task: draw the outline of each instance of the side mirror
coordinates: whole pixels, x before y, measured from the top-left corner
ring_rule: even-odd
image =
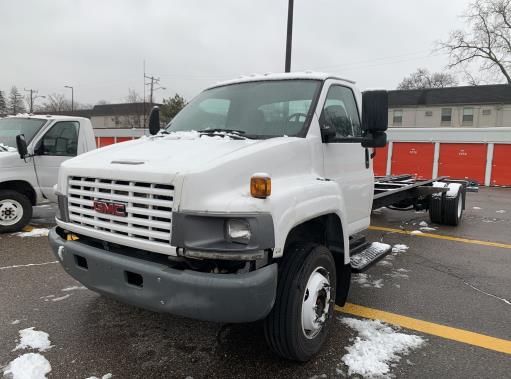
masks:
[[[323,142],[327,143],[331,140],[336,137],[336,132],[335,128],[331,125],[325,123],[320,126],[322,141]]]
[[[149,120],[149,130],[151,135],[156,135],[160,130],[160,111],[158,106],[154,106],[151,111],[150,113]]]
[[[367,91],[362,94],[362,129],[365,134],[376,132],[383,132],[387,130],[388,126],[388,93],[384,90],[376,90],[374,91]]]
[[[387,143],[387,137],[385,132],[375,132],[371,133],[367,133],[362,142],[362,147],[367,148],[385,147]]]
[[[16,136],[16,141],[17,149],[21,159],[25,159],[28,154],[26,139],[24,135],[25,134],[20,134]]]

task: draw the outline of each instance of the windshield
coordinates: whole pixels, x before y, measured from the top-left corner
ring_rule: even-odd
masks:
[[[40,128],[45,124],[46,120],[40,119],[7,118],[4,119],[0,119],[0,146],[6,146],[14,148],[16,147],[16,136],[20,134],[24,134],[28,145],[32,139]],[[0,151],[3,149],[0,147]]]
[[[265,81],[241,83],[212,88],[203,92],[188,104],[166,127],[167,132],[184,131],[214,131],[218,132],[232,130],[248,138],[268,138],[280,136],[302,136],[310,121],[313,110],[311,106],[315,101],[320,89],[320,81],[314,80],[286,80],[272,81]]]

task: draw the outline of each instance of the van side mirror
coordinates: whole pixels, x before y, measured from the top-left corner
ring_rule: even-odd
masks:
[[[156,135],[160,130],[160,111],[158,106],[154,106],[151,111],[150,113],[149,120],[149,131],[151,135]]]
[[[25,134],[20,134],[16,136],[16,141],[17,149],[21,159],[25,159],[27,157],[28,153],[27,145],[25,136],[23,135]]]
[[[364,133],[383,132],[387,130],[388,126],[388,92],[384,90],[377,90],[373,91],[365,91],[362,95],[362,129]]]
[[[327,123],[323,123],[320,127],[322,142],[327,143],[333,139],[336,135],[336,131],[333,126]]]

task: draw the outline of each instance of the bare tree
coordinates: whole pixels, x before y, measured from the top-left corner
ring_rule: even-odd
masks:
[[[142,98],[135,89],[128,89],[128,94],[125,99],[125,102],[134,105],[131,107],[131,113],[121,117],[121,124],[123,124],[130,128],[140,128],[142,125],[143,109]]]
[[[397,88],[403,90],[416,89],[449,87],[456,86],[458,82],[455,76],[449,73],[442,73],[438,72],[430,73],[427,69],[423,68],[418,68],[415,72],[404,78]]]
[[[46,112],[56,112],[71,111],[72,108],[70,100],[67,100],[63,94],[54,93],[46,96],[46,100],[41,109]]]
[[[457,67],[468,73],[471,64],[477,64],[482,75],[497,81],[504,80],[511,85],[511,0],[475,0],[469,7],[464,17],[469,30],[454,30],[447,41],[439,43],[439,47],[450,55],[450,68]]]

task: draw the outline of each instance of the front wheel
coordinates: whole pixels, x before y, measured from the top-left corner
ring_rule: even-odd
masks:
[[[288,359],[300,361],[306,361],[318,353],[326,341],[333,316],[336,284],[336,273],[334,257],[326,247],[313,244],[298,244],[286,249],[280,269],[276,301],[272,310],[265,321],[265,337],[271,349],[277,354]]]
[[[29,222],[32,215],[32,205],[29,199],[24,194],[9,190],[0,190],[0,233],[19,231]]]

